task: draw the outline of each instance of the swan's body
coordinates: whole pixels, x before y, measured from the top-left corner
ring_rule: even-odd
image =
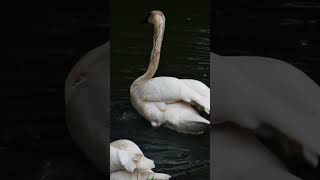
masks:
[[[144,155],[143,154],[143,153],[139,147],[133,142],[129,140],[121,139],[123,140],[119,140],[113,141],[114,142],[110,143],[110,146],[123,150],[130,151],[136,153]]]
[[[211,157],[211,162],[210,169],[211,179],[218,180],[289,180],[300,180],[299,178],[290,173],[280,161],[254,136],[254,134],[247,131],[236,126],[224,125],[216,125],[211,132]]]
[[[232,121],[242,126],[250,129],[257,130],[264,125],[270,126],[286,136],[302,145],[302,152],[309,161],[315,166],[318,162],[317,156],[320,152],[320,89],[318,85],[302,72],[291,65],[275,59],[262,57],[230,56],[220,56],[215,54],[211,54],[211,60],[213,76],[212,80],[214,85],[214,92],[215,94],[213,104],[215,108],[213,123],[220,123],[226,121]]]
[[[119,180],[132,180],[130,179],[136,180],[137,178],[143,180],[153,179],[158,180],[166,180],[170,178],[170,176],[166,174],[153,172],[152,170],[155,166],[153,161],[145,157],[143,153],[139,147],[133,142],[129,140],[121,139],[123,140],[118,140],[110,143],[110,179]]]
[[[153,169],[155,166],[153,161],[145,157],[141,150],[140,149],[136,144],[131,141],[127,140],[117,140],[110,144],[110,173],[112,173],[118,171],[127,171],[131,173],[135,171],[144,171]]]
[[[107,100],[108,84],[108,66],[110,50],[109,42],[87,53],[72,69],[69,74],[65,84],[65,91],[66,113],[67,115],[66,120],[68,128],[73,139],[85,153],[88,158],[103,172],[107,175],[109,175],[108,171],[109,167],[109,156],[106,155],[108,148],[107,142],[110,130],[108,122]]]
[[[160,53],[164,31],[165,25],[165,18],[161,11],[152,11],[148,19],[149,23],[154,24],[154,35],[153,48],[148,69],[146,73],[135,80],[131,86],[130,90],[131,100],[132,104],[141,115],[151,122],[152,126],[157,127],[161,125],[164,125],[179,132],[188,133],[202,133],[205,126],[211,123],[209,121],[201,117],[195,109],[205,111],[208,115],[210,112],[210,89],[200,81],[188,79],[179,79],[172,77],[158,77],[152,78],[157,70],[160,57]]]
[[[170,179],[171,176],[170,176],[166,174],[160,173],[156,173],[150,170],[151,171],[142,171],[138,172],[130,173],[126,171],[118,171],[110,174],[110,180],[146,180],[166,180]]]

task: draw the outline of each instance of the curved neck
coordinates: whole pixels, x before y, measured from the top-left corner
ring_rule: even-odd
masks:
[[[155,25],[154,27],[153,46],[153,47],[150,58],[150,62],[147,70],[145,74],[145,79],[151,79],[155,74],[159,64],[161,48],[163,39],[164,30],[165,26],[164,23],[160,23],[159,25]]]
[[[165,22],[163,22],[154,25],[153,47],[151,53],[149,65],[147,71],[141,76],[135,80],[131,86],[131,90],[135,87],[139,85],[147,80],[151,79],[155,74],[157,70],[160,58],[161,47],[162,45],[163,37],[165,26]]]

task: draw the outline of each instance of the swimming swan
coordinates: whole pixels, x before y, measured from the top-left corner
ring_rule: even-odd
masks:
[[[154,161],[150,160],[151,159],[146,158],[140,149],[136,144],[131,141],[127,140],[119,140],[112,142],[110,145],[110,173],[121,170],[125,170],[131,173],[135,171],[141,171],[150,170],[154,168],[155,166]]]
[[[310,163],[315,166],[318,164],[318,156],[320,153],[320,143],[319,139],[320,135],[320,87],[305,74],[293,66],[282,61],[271,58],[247,56],[222,56],[212,53],[210,54],[212,75],[211,80],[214,85],[214,96],[213,107],[215,107],[212,123],[221,123],[227,121],[232,121],[243,127],[254,130],[259,133],[262,127],[266,125],[285,135],[290,139],[298,142],[301,146],[301,152]]]
[[[201,110],[209,114],[210,112],[210,89],[200,81],[189,79],[179,79],[172,77],[153,77],[158,67],[163,36],[165,28],[165,17],[161,11],[151,11],[146,20],[147,21],[154,26],[153,48],[151,54],[149,66],[146,72],[132,83],[130,90],[131,100],[132,104],[141,115],[149,121],[153,127],[158,127],[162,125],[182,133],[198,134],[203,132],[204,128],[211,123],[206,119],[200,116],[197,110]]]
[[[155,166],[154,162],[150,159],[146,158],[138,146],[134,142],[125,139],[121,139],[110,143],[110,179],[119,180],[137,180],[135,179],[143,180],[147,180],[151,179],[158,180],[165,180],[170,179],[171,176],[166,174],[153,172],[152,170]]]

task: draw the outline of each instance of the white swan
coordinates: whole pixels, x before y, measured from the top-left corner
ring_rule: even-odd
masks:
[[[320,135],[320,87],[305,74],[296,68],[282,61],[270,58],[260,57],[234,56],[222,56],[211,53],[211,69],[213,73],[211,79],[215,94],[213,104],[214,109],[213,123],[219,123],[227,121],[232,121],[244,127],[260,132],[261,128],[266,125],[287,136],[288,138],[298,142],[302,147],[302,153],[309,162],[315,166],[318,164],[318,156],[320,153],[320,143],[319,139]],[[269,135],[273,135],[272,131]]]
[[[209,114],[210,112],[210,89],[200,81],[188,79],[179,79],[172,77],[158,77],[152,78],[157,70],[160,57],[161,48],[165,26],[165,17],[161,11],[151,11],[146,20],[154,26],[154,31],[153,48],[151,54],[149,66],[145,74],[136,79],[132,84],[130,88],[131,102],[138,112],[145,118],[150,121],[152,126],[157,127],[161,125],[164,125],[179,132],[195,134],[202,133],[204,129],[211,122],[200,116],[196,110],[202,110]]]
[[[216,125],[211,131],[211,136],[210,141],[211,146],[210,150],[211,152],[210,159],[211,157],[210,174],[210,179],[219,180],[240,180],[238,179],[249,180],[301,180],[301,179],[290,173],[280,161],[255,137],[253,133],[230,124]]]
[[[127,140],[119,140],[112,142],[110,145],[110,173],[112,173],[116,171],[125,170],[131,173],[135,171],[144,171],[153,169],[155,166],[153,161],[145,157],[141,150],[140,149],[136,144],[131,141]]]
[[[118,171],[110,174],[110,180],[168,180],[172,177],[166,174],[160,173],[156,173],[150,170],[151,171],[141,171],[132,173],[125,171]]]
[[[155,166],[153,161],[145,157],[139,147],[133,142],[125,139],[121,139],[110,143],[110,179],[119,180],[129,180],[134,179],[134,180],[138,179],[145,180],[153,179],[158,180],[165,180],[170,179],[171,176],[166,174],[153,172],[152,170]]]
[[[108,145],[107,141],[109,136],[110,129],[107,122],[108,120],[107,102],[108,82],[108,65],[110,48],[109,43],[105,43],[105,44],[96,48],[88,53],[73,67],[68,76],[65,83],[66,122],[70,133],[73,139],[76,143],[91,161],[104,173],[109,176],[107,169],[109,169],[109,156],[107,156]]]

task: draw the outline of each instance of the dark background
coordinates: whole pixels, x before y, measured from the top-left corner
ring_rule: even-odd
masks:
[[[1,109],[0,118],[0,180],[19,180],[76,179],[80,180],[85,179],[103,178],[90,164],[72,142],[65,125],[64,114],[63,85],[68,72],[74,63],[87,51],[103,43],[108,39],[109,20],[108,11],[108,0],[96,0],[84,2],[71,0],[62,2],[56,1],[39,3],[28,1],[23,3],[15,1],[10,4],[1,4],[0,23],[1,21],[0,46],[1,57],[0,74]],[[211,48],[223,55],[258,55],[279,58],[293,64],[311,76],[315,81],[320,82],[320,55],[319,51],[320,41],[319,31],[320,25],[320,2],[309,0],[297,1],[281,0],[253,0],[223,1],[212,2],[212,19],[213,25],[211,29]]]
[[[320,2],[315,0],[243,0],[233,1],[229,0],[221,1],[216,0],[211,4],[212,8],[211,15],[211,51],[223,55],[235,55],[262,56],[271,57],[283,60],[295,66],[303,71],[320,85],[320,6]],[[292,159],[287,159],[283,157],[278,157],[284,161],[289,169],[296,175],[305,179],[315,180],[320,178],[320,169],[312,169],[303,162],[300,157]]]
[[[108,39],[109,19],[108,12],[109,6],[107,0],[96,0],[83,2],[71,0],[61,2],[57,1],[39,3],[28,1],[24,3],[15,1],[10,4],[1,4],[1,21],[0,45],[1,49],[0,82],[1,109],[0,118],[0,180],[70,180],[105,179],[84,156],[72,141],[65,124],[64,101],[64,81],[71,67],[88,51],[102,44]]]

